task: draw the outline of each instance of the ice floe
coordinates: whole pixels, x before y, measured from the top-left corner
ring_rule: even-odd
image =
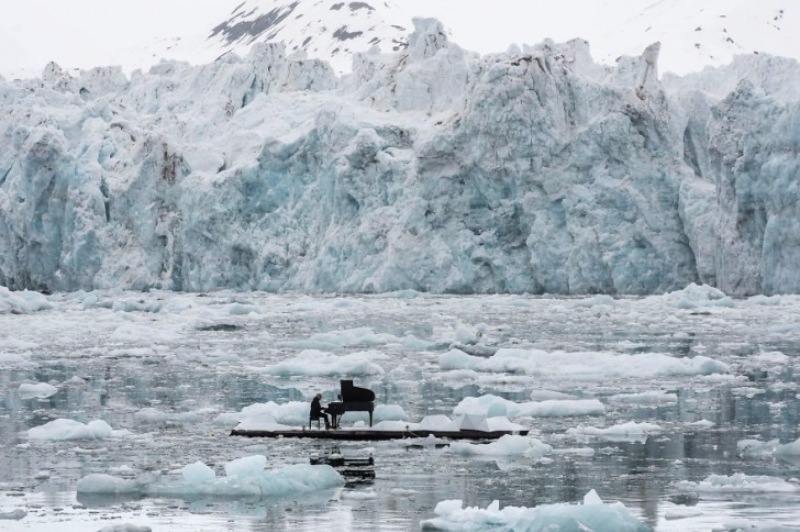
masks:
[[[226,475],[219,478],[213,470],[201,462],[190,464],[181,470],[181,478],[167,475],[150,478],[127,479],[106,474],[90,474],[80,479],[77,484],[78,494],[107,495],[120,495],[181,498],[188,497],[258,497],[284,497],[306,492],[335,488],[345,485],[344,478],[334,469],[327,465],[293,465],[265,471],[266,457],[257,455],[228,462],[225,466]]]
[[[612,441],[636,441],[645,440],[649,435],[661,433],[664,429],[656,424],[644,422],[640,423],[631,421],[605,428],[600,428],[588,426],[581,426],[567,430],[567,435],[578,436],[590,436]]]
[[[522,374],[537,376],[562,377],[574,380],[600,380],[610,377],[626,377],[651,378],[661,376],[688,376],[727,373],[729,369],[728,365],[708,357],[681,358],[659,353],[627,354],[604,352],[547,352],[539,350],[511,349],[507,348],[499,350],[489,358],[472,356],[458,350],[452,350],[439,356],[439,363],[442,370],[462,370],[467,369],[481,372]]]
[[[655,406],[674,403],[678,401],[678,397],[675,393],[663,391],[657,391],[649,391],[634,393],[618,394],[609,398],[610,400],[624,402],[642,406]]]
[[[53,308],[53,306],[48,300],[46,296],[38,292],[26,290],[16,291],[13,292],[4,286],[0,285],[0,314],[11,313],[23,314],[36,312]]]
[[[485,530],[520,530],[539,531],[550,530],[592,532],[644,532],[649,529],[640,521],[621,503],[604,503],[593,489],[584,498],[582,504],[545,504],[532,508],[507,506],[501,510],[498,501],[494,501],[485,509],[474,507],[463,508],[462,500],[451,500],[440,502],[434,510],[436,517],[422,522],[423,530],[469,531],[473,532]]]
[[[799,438],[793,442],[786,444],[776,446],[775,452],[776,456],[800,456],[800,438]]]
[[[560,400],[556,399],[521,403],[516,403],[491,394],[478,397],[466,397],[454,409],[454,414],[477,413],[492,417],[505,416],[513,419],[524,416],[533,417],[557,417],[602,415],[606,411],[603,403],[596,399],[566,399]]]
[[[710,492],[760,493],[785,492],[796,492],[800,490],[800,485],[775,477],[762,475],[758,476],[752,476],[741,473],[736,473],[730,476],[724,475],[711,475],[699,482],[685,481],[676,482],[676,488],[683,491]]]
[[[328,377],[339,376],[367,376],[384,374],[384,369],[374,361],[384,357],[378,352],[360,352],[337,356],[326,352],[315,350],[305,350],[293,358],[274,364],[266,366],[262,369],[263,373],[280,377],[303,376]]]
[[[97,532],[152,532],[152,528],[148,526],[144,525],[126,524],[114,524],[102,528]]]
[[[102,439],[111,437],[116,435],[127,434],[127,431],[117,431],[116,433],[108,423],[102,420],[94,420],[85,424],[74,420],[66,419],[57,419],[40,426],[34,427],[27,431],[27,437],[31,440],[69,440],[92,439]]]
[[[10,510],[0,509],[0,520],[20,520],[26,517],[28,512],[22,509],[18,508]]]
[[[553,447],[535,438],[527,436],[511,435],[506,435],[495,441],[488,443],[477,444],[457,441],[450,444],[449,452],[456,454],[483,456],[502,456],[506,457],[515,456],[538,459],[553,453]]]
[[[58,388],[47,383],[24,383],[19,386],[18,392],[21,399],[28,399],[37,398],[42,399],[50,397],[58,392]]]

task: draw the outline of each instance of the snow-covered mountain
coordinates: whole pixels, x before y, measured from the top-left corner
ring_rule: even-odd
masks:
[[[118,68],[99,68],[71,76],[52,63],[40,79],[0,82],[0,286],[57,290],[106,287],[206,290],[220,287],[368,292],[410,289],[439,292],[515,292],[643,294],[679,289],[693,282],[710,284],[732,294],[800,292],[800,101],[800,68],[795,60],[761,55],[741,56],[730,66],[681,78],[658,79],[659,45],[648,46],[638,57],[621,58],[612,68],[594,63],[585,41],[549,42],[482,57],[454,45],[438,21],[418,18],[407,48],[391,54],[356,54],[352,75],[340,78],[327,63],[286,53],[284,45],[256,43],[244,59],[230,53],[203,67],[168,61],[128,77]]]
[[[409,0],[348,2],[336,0],[155,0],[82,0],[78,2],[59,2],[52,0],[4,0],[0,20],[0,75],[10,78],[39,76],[47,62],[54,61],[67,70],[120,64],[126,73],[138,68],[146,70],[162,58],[184,60],[203,65],[230,51],[245,56],[255,42],[283,41],[289,53],[303,50],[311,57],[330,60],[338,72],[350,70],[350,52],[365,51],[374,46],[387,53],[405,43],[412,16],[434,16],[444,21],[452,38],[466,49],[482,53],[505,51],[510,44],[536,44],[548,38],[561,42],[578,37],[591,42],[593,56],[603,64],[612,64],[620,55],[635,55],[652,42],[661,41],[661,70],[681,74],[729,62],[735,54],[763,53],[800,59],[795,37],[800,31],[800,6],[790,0],[562,0],[558,2],[521,2],[517,0]]]

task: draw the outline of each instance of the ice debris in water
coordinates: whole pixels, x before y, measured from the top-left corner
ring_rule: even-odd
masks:
[[[639,423],[631,421],[605,428],[600,428],[588,426],[582,426],[575,428],[568,429],[566,434],[574,436],[592,436],[613,441],[645,440],[648,435],[662,432],[663,428],[658,425],[645,422]]]
[[[0,520],[20,520],[24,518],[27,514],[26,510],[20,509],[16,509],[5,511],[7,510],[0,509]]]
[[[548,352],[532,349],[502,348],[489,358],[469,355],[461,351],[454,349],[440,356],[439,363],[442,370],[458,370],[469,369],[480,372],[491,373],[512,373],[524,375],[555,377],[564,375],[572,379],[591,380],[602,380],[609,377],[633,377],[642,378],[662,376],[679,376],[708,375],[728,372],[729,368],[727,364],[705,356],[697,356],[693,358],[678,358],[660,353],[624,354],[605,352]]]
[[[315,350],[307,350],[302,352],[294,358],[285,360],[276,364],[266,366],[262,371],[267,374],[281,377],[302,376],[326,377],[339,376],[355,376],[384,375],[384,369],[373,361],[383,356],[375,352],[360,352],[343,355],[335,355]]]
[[[114,524],[102,528],[97,532],[150,532],[152,531],[151,527],[142,525],[126,524]]]
[[[769,476],[752,476],[741,473],[736,473],[730,476],[722,475],[711,475],[699,482],[681,481],[676,483],[676,488],[681,491],[704,492],[723,492],[728,493],[732,492],[743,493],[797,492],[800,488],[797,484],[788,482],[780,478]]]
[[[775,452],[776,456],[800,456],[800,438],[799,438],[793,442],[783,445],[778,445]]]
[[[57,419],[40,426],[32,428],[27,431],[28,438],[32,440],[67,440],[90,439],[100,439],[112,437],[114,434],[112,427],[106,422],[102,420],[93,420],[86,424],[76,421],[68,419]]]
[[[515,507],[506,507],[501,510],[498,501],[494,501],[485,509],[474,507],[462,508],[462,500],[451,500],[440,502],[435,509],[436,517],[422,522],[422,529],[429,530],[470,531],[511,529],[516,530],[556,530],[564,532],[644,532],[650,529],[642,523],[621,503],[604,503],[593,489],[585,496],[582,504],[569,504],[565,503],[540,505],[535,508]]]
[[[24,383],[19,386],[18,392],[21,399],[29,399],[36,398],[43,399],[54,395],[58,392],[58,388],[47,383]]]
[[[603,403],[596,399],[589,399],[585,400],[577,399],[561,400],[557,399],[520,403],[516,403],[491,394],[478,397],[465,397],[454,409],[454,414],[478,413],[488,416],[506,416],[513,419],[524,416],[537,417],[557,417],[595,415],[602,415],[606,411]]]
[[[496,441],[486,444],[476,444],[458,441],[451,443],[448,451],[455,454],[468,455],[491,456],[517,456],[536,459],[552,454],[553,447],[535,438],[517,435],[505,435]]]
[[[53,306],[48,300],[46,296],[38,292],[25,290],[13,292],[4,286],[0,285],[0,314],[9,313],[25,314],[49,309]]]
[[[305,492],[336,488],[344,485],[344,478],[334,469],[327,465],[315,465],[299,464],[272,470],[265,470],[266,458],[262,454],[233,460],[225,465],[225,476],[219,478],[212,469],[202,462],[196,462],[181,468],[181,479],[166,477],[126,479],[106,474],[90,474],[78,480],[77,493],[103,495],[120,494],[155,497],[283,497]]]

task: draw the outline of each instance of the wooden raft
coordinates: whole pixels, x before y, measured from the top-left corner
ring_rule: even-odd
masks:
[[[301,438],[356,441],[379,441],[412,438],[425,438],[431,436],[438,438],[454,440],[495,440],[507,435],[519,435],[524,436],[528,435],[528,430],[514,431],[494,431],[488,432],[471,430],[449,431],[436,431],[426,430],[404,431],[350,430],[295,430],[273,431],[249,430],[239,430],[233,429],[230,435],[235,436],[266,438]]]

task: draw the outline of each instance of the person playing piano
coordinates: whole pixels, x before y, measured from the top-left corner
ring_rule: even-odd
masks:
[[[321,418],[324,419],[325,427],[326,431],[330,429],[330,423],[328,415],[324,412],[327,410],[322,407],[320,402],[322,397],[322,393],[317,393],[311,403],[310,419],[317,419]]]

